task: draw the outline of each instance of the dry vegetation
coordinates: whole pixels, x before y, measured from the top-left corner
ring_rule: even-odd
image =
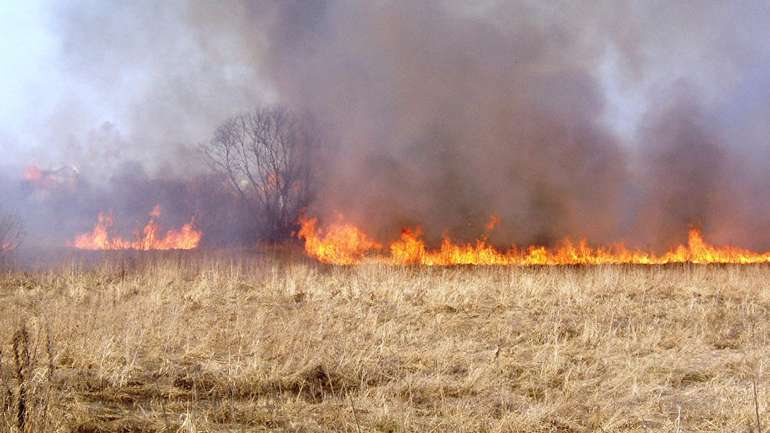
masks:
[[[125,260],[111,260],[89,269],[74,265],[54,271],[0,273],[0,336],[2,356],[0,431],[17,431],[21,415],[28,431],[118,432],[333,431],[358,432],[455,431],[462,432],[609,431],[757,431],[757,410],[764,427],[770,427],[766,350],[770,328],[769,267],[720,267],[468,268],[437,269],[372,266],[329,268],[302,261],[205,259],[173,255],[126,265]]]

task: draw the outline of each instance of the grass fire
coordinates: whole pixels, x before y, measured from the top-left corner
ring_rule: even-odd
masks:
[[[197,248],[204,234],[194,229],[194,221],[183,225],[179,230],[172,229],[162,234],[157,220],[161,215],[160,205],[156,205],[150,213],[150,219],[140,232],[132,239],[127,240],[112,234],[113,218],[110,213],[99,213],[97,223],[91,232],[78,235],[72,244],[74,248],[86,250],[186,250]]]
[[[225,1],[7,0],[0,2],[0,422],[0,433],[470,432],[762,432],[770,430],[770,114],[770,9],[760,0],[733,2],[624,2],[385,0],[233,0]]]
[[[386,247],[372,240],[361,230],[353,225],[345,223],[334,223],[324,230],[317,228],[317,219],[303,217],[298,235],[304,240],[306,253],[323,263],[338,265],[354,265],[372,261],[395,265],[424,265],[435,266],[458,265],[597,265],[614,264],[657,265],[679,263],[712,264],[753,264],[770,263],[770,252],[758,253],[741,248],[712,246],[706,243],[698,230],[690,229],[687,244],[678,246],[662,254],[628,249],[621,244],[608,247],[591,247],[584,239],[577,242],[566,239],[553,249],[541,246],[531,246],[524,249],[513,248],[502,251],[489,244],[486,235],[470,244],[459,244],[446,237],[442,241],[440,247],[434,250],[429,249],[421,237],[421,229],[403,229],[399,238]]]

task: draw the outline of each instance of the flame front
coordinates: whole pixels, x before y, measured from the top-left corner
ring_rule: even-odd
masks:
[[[381,249],[381,245],[373,241],[362,231],[353,225],[341,222],[331,225],[325,230],[318,230],[316,218],[301,218],[301,228],[297,235],[304,239],[306,251],[322,263],[347,265],[360,263],[366,253]]]
[[[160,250],[187,250],[197,248],[204,234],[194,228],[194,220],[184,225],[178,230],[168,230],[165,234],[161,235],[160,227],[156,219],[160,216],[160,207],[156,206],[150,214],[150,220],[133,240],[128,240],[112,234],[113,218],[110,213],[99,213],[97,223],[91,232],[78,235],[72,245],[76,248],[87,250]]]
[[[696,229],[690,230],[687,244],[678,246],[663,254],[659,254],[627,248],[622,244],[605,247],[591,247],[586,240],[575,242],[567,238],[554,248],[536,246],[520,249],[514,246],[507,250],[499,250],[488,242],[488,232],[474,243],[456,243],[446,235],[438,249],[429,249],[423,239],[420,229],[403,229],[399,239],[390,243],[387,248],[372,240],[360,229],[348,223],[338,222],[323,230],[319,230],[316,218],[300,219],[301,229],[298,234],[305,242],[305,250],[307,254],[323,263],[342,265],[360,264],[366,261],[372,261],[396,265],[429,265],[433,266],[460,265],[550,265],[649,264],[689,263],[708,264],[745,264],[770,263],[770,252],[761,253],[730,246],[713,246],[707,243]],[[491,230],[498,221],[494,217],[486,229]]]

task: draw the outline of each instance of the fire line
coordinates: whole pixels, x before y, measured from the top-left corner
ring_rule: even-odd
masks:
[[[156,220],[161,216],[160,207],[156,205],[149,215],[150,219],[141,231],[132,239],[126,239],[112,234],[113,220],[111,213],[99,213],[97,223],[91,232],[78,235],[72,245],[76,249],[91,250],[175,250],[187,250],[197,248],[204,233],[195,229],[194,220],[184,225],[178,230],[172,229],[161,235],[159,224]]]
[[[709,264],[747,264],[770,263],[770,252],[761,253],[730,246],[713,246],[706,242],[699,231],[690,229],[687,244],[677,246],[662,254],[627,248],[621,244],[605,247],[592,247],[584,240],[575,242],[567,238],[554,248],[531,246],[522,249],[514,246],[507,250],[499,250],[488,242],[486,235],[471,243],[457,243],[445,236],[439,248],[433,249],[427,247],[419,229],[404,229],[398,239],[385,246],[373,240],[363,231],[354,225],[340,221],[320,229],[316,218],[302,218],[300,222],[301,228],[297,235],[304,240],[306,253],[320,262],[335,265],[352,265],[370,262],[376,262],[397,265],[418,265],[437,266],[460,265],[581,265],[622,264],[661,264],[684,263]],[[489,224],[488,231],[495,225]]]

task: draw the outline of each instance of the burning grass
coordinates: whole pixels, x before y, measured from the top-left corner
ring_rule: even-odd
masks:
[[[766,291],[770,268],[763,266],[735,266],[461,267],[439,268],[382,266],[326,267],[298,259],[211,257],[175,253],[125,261],[118,256],[87,269],[73,265],[55,271],[7,272],[0,276],[0,339],[3,356],[2,375],[11,394],[3,403],[2,431],[16,430],[19,389],[9,357],[23,325],[36,363],[24,377],[38,397],[54,430],[80,432],[315,431],[490,431],[756,431],[755,401],[751,383],[756,382],[760,423],[769,425],[766,349],[770,333],[770,292]],[[42,410],[34,410],[30,422],[40,426]],[[50,369],[46,347],[51,351]]]
[[[178,230],[173,229],[169,230],[162,235],[159,224],[157,220],[161,214],[160,206],[156,205],[149,215],[150,219],[140,232],[136,234],[133,240],[127,240],[112,233],[113,218],[111,213],[100,213],[96,224],[91,232],[78,235],[72,244],[74,248],[85,250],[139,250],[143,251],[158,250],[188,250],[197,248],[202,238],[203,233],[195,229],[194,219],[189,223],[185,224]]]
[[[677,246],[662,254],[626,248],[623,244],[593,247],[586,240],[574,241],[566,238],[554,248],[533,245],[523,249],[514,246],[507,250],[501,250],[489,243],[489,233],[499,221],[494,217],[487,226],[487,231],[473,243],[457,243],[446,235],[438,249],[430,249],[422,238],[421,229],[403,229],[400,238],[390,243],[387,248],[370,238],[364,231],[338,217],[338,221],[321,229],[316,218],[301,218],[298,236],[304,240],[306,253],[322,263],[341,265],[360,264],[370,262],[398,265],[415,265],[438,266],[469,265],[497,266],[504,265],[524,266],[543,265],[589,265],[630,264],[653,265],[684,263],[709,264],[749,264],[770,263],[770,252],[756,252],[732,246],[717,246],[707,243],[696,228],[689,231],[687,244]]]

